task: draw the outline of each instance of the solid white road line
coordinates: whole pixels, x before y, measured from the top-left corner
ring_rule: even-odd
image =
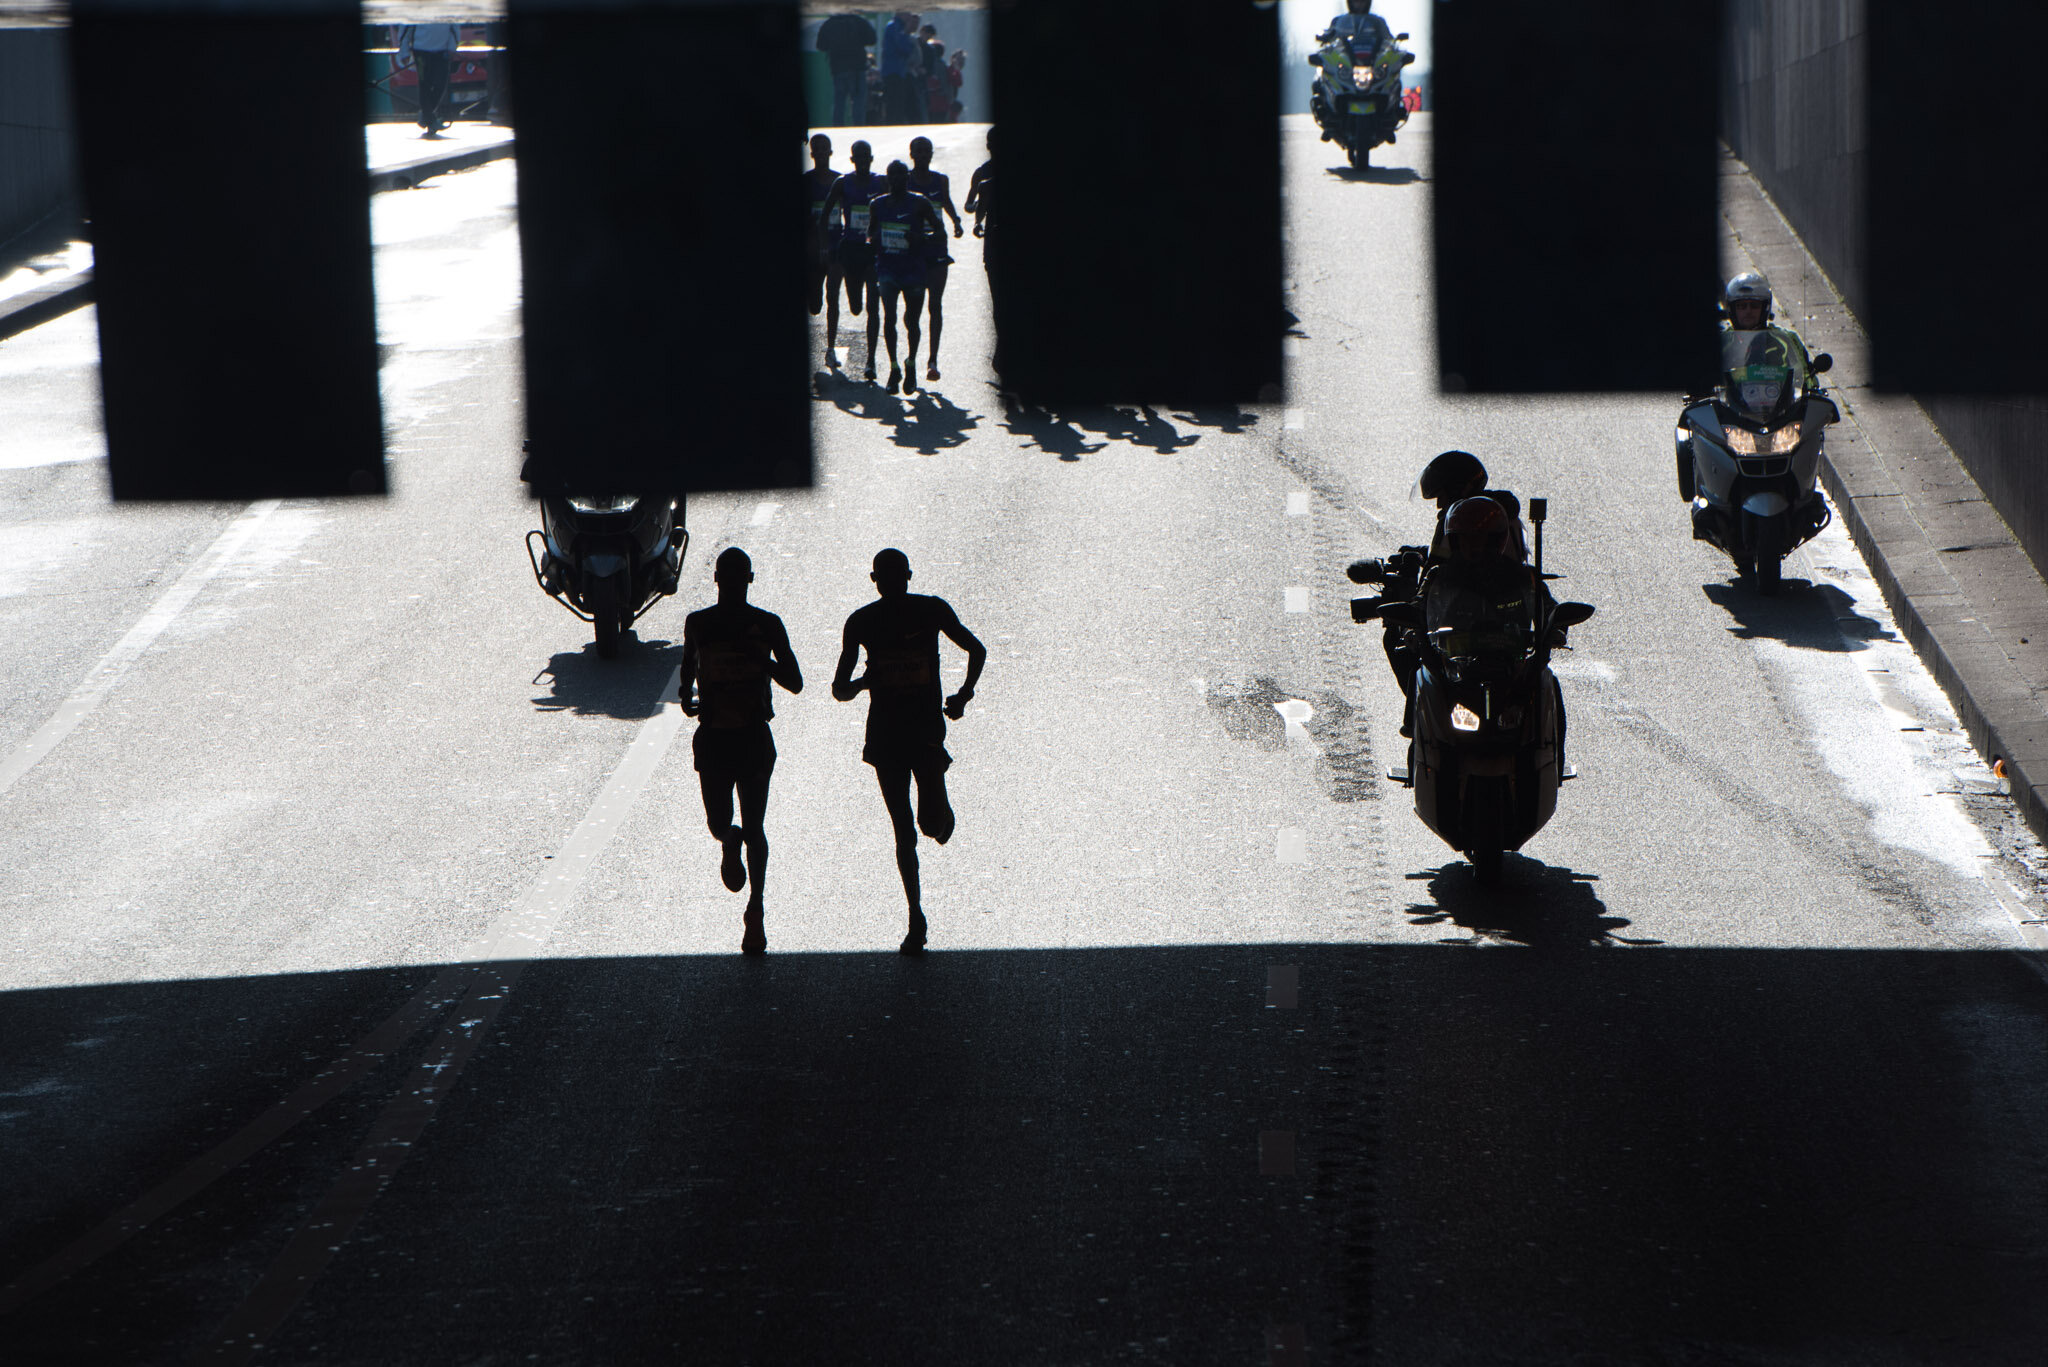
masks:
[[[209,582],[226,566],[282,502],[272,498],[252,503],[210,546],[93,668],[86,678],[45,723],[0,760],[0,795],[5,793],[47,755],[98,707],[122,676]]]

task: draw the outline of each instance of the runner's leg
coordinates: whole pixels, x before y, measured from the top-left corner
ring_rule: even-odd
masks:
[[[927,836],[943,846],[955,830],[956,816],[950,804],[945,784],[945,771],[942,765],[919,766],[915,773],[918,794],[917,807],[918,825]]]
[[[904,325],[907,341],[906,375],[904,382],[905,392],[916,392],[917,360],[921,335],[921,321],[924,305],[924,291],[921,287],[905,286],[902,291],[904,303]]]
[[[941,375],[937,366],[937,360],[943,324],[942,301],[948,277],[949,264],[941,263],[930,266],[927,276],[927,290],[929,321],[929,336],[927,380],[938,381]]]
[[[887,386],[889,392],[896,393],[901,382],[897,343],[897,317],[900,290],[894,284],[883,284],[878,286],[881,305],[879,309],[871,309],[870,326],[874,326],[875,316],[879,313],[890,364],[890,374]]]
[[[738,780],[740,828],[744,841],[749,883],[749,907],[758,911],[762,904],[769,849],[764,822],[771,776],[767,771]]]
[[[882,323],[882,308],[880,302],[880,287],[871,266],[863,275],[863,287],[867,296],[867,363],[865,378],[874,379],[876,375],[875,364],[877,345]],[[891,332],[893,346],[893,324]]]
[[[732,823],[735,779],[730,773],[716,773],[699,770],[700,784],[708,828],[722,846],[721,878],[730,890],[737,891],[745,884],[739,882],[744,873],[739,867],[742,831]]]
[[[843,279],[842,270],[835,256],[827,256],[825,288],[826,308],[826,358],[828,367],[837,368],[836,341],[839,317],[839,296]]]
[[[877,777],[894,832],[897,862],[910,913],[914,918],[922,915],[918,857],[916,845],[917,833],[910,797],[911,773],[908,767],[876,767]]]

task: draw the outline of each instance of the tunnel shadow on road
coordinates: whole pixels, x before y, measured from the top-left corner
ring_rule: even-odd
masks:
[[[169,1192],[167,1208],[0,1318],[18,1361],[188,1361],[361,1159],[354,1156],[458,1039],[472,1051],[358,1226],[319,1238],[315,1280],[258,1360],[394,1362],[1249,1362],[1274,1324],[1300,1324],[1319,1361],[1400,1363],[2037,1362],[2048,1310],[2048,1003],[2030,970],[2010,953],[1725,949],[1553,954],[1415,946],[1251,944],[945,952],[905,961],[881,924],[877,952],[537,960],[482,1020],[457,989],[394,1036],[380,1029],[449,973],[441,965],[0,992],[0,1101],[11,1159],[0,1175],[0,1282],[12,1283],[143,1194]],[[220,1147],[374,1036],[383,1050],[326,1099],[219,1163]],[[1582,876],[1525,861],[1506,884],[1555,901],[1579,941],[1606,919]],[[1491,923],[1453,869],[1428,873],[1456,914]]]
[[[1848,652],[1866,649],[1874,641],[1896,642],[1899,638],[1881,623],[1858,612],[1853,598],[1834,585],[1787,577],[1777,597],[1761,596],[1750,579],[1703,584],[1702,593],[1736,620],[1727,630],[1738,639],[1772,639],[1797,648],[1829,652]]]
[[[557,652],[533,679],[534,685],[546,684],[549,692],[532,700],[537,711],[572,711],[578,715],[608,716],[629,720],[643,719],[657,713],[663,704],[662,695],[669,676],[681,665],[682,644],[664,639],[641,640],[636,632],[623,633],[617,658],[607,660],[598,656],[594,642],[587,643],[578,651]]]
[[[874,382],[858,381],[828,370],[814,374],[815,392],[849,415],[877,422],[889,430],[892,443],[928,456],[966,443],[970,431],[980,425],[980,415],[968,412],[937,391],[925,388],[901,399]]]
[[[1617,946],[1655,946],[1663,941],[1622,937],[1616,933],[1632,923],[1626,918],[1610,914],[1594,888],[1599,875],[1581,873],[1518,854],[1508,854],[1497,884],[1480,883],[1470,863],[1456,859],[1436,869],[1406,875],[1410,881],[1427,881],[1431,902],[1407,907],[1411,925],[1450,924],[1471,932],[1445,943],[1468,944],[1484,941],[1515,944],[1543,950],[1574,950]]]

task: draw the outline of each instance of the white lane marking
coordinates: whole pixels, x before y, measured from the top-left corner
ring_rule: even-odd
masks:
[[[1614,667],[1603,660],[1552,660],[1551,671],[1558,677],[1583,678],[1606,682],[1613,682],[1617,677]]]
[[[779,502],[765,501],[758,504],[750,520],[750,526],[759,527],[767,525],[782,506]]]
[[[416,1147],[418,1139],[501,1013],[525,967],[534,961],[570,907],[584,877],[615,834],[682,727],[683,713],[666,705],[678,691],[681,671],[676,669],[658,696],[659,711],[644,723],[593,804],[541,878],[491,926],[472,962],[497,963],[495,971],[481,971],[396,1096],[384,1107],[366,1140],[257,1284],[214,1333],[215,1362],[246,1362],[282,1325]]]
[[[1300,430],[1304,428],[1306,413],[1304,408],[1286,408],[1283,415],[1283,429],[1288,430]]]
[[[1276,847],[1276,861],[1282,864],[1307,864],[1306,833],[1303,828],[1288,827],[1279,829]]]
[[[1200,677],[1194,677],[1188,681],[1199,698],[1206,701],[1208,694],[1207,680]]]
[[[1317,756],[1321,753],[1306,729],[1306,723],[1316,714],[1313,706],[1305,700],[1292,699],[1272,705],[1284,721],[1284,739],[1290,747],[1299,748]]]
[[[1283,336],[1282,341],[1283,357],[1299,357],[1299,338],[1290,336]]]
[[[255,501],[233,522],[93,668],[82,684],[61,704],[53,716],[0,761],[0,795],[6,792],[59,744],[96,709],[124,674],[220,571],[225,568],[279,507],[281,499]]]
[[[1306,491],[1292,491],[1287,494],[1286,507],[1286,515],[1291,516],[1307,516],[1310,510],[1310,494]]]
[[[1309,613],[1309,589],[1305,586],[1290,586],[1283,589],[1284,612],[1289,613]]]

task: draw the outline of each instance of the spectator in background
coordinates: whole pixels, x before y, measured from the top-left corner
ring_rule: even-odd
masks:
[[[817,33],[816,48],[827,55],[832,78],[834,126],[845,126],[866,120],[866,78],[869,62],[868,49],[876,44],[876,34],[871,22],[854,13],[843,12],[826,19]]]
[[[884,92],[884,118],[890,124],[919,122],[919,99],[916,86],[922,70],[922,53],[916,38],[917,16],[910,11],[898,10],[882,34],[879,66]]]
[[[939,40],[934,26],[927,24],[920,29],[920,54],[923,60],[922,70],[923,75],[918,87],[924,104],[922,122],[943,122],[947,101],[944,94],[945,48]]]
[[[960,94],[964,83],[964,65],[967,55],[964,50],[956,50],[951,53],[945,75],[947,106],[946,122],[958,122],[964,113],[964,103]]]
[[[440,107],[449,87],[452,59],[459,46],[458,27],[451,24],[405,25],[399,41],[399,65],[415,67],[417,75],[416,97],[419,105],[418,122],[425,138],[439,138],[448,121],[440,117]]]

